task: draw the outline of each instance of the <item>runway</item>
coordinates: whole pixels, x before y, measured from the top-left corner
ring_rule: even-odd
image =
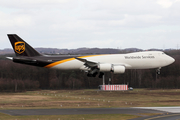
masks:
[[[11,110],[0,110],[1,113],[9,114],[10,115],[17,116],[34,115],[66,115],[83,114],[123,114],[140,115],[137,113],[165,113],[162,111],[160,111],[148,109],[131,108],[73,108],[71,109],[27,109]]]
[[[153,116],[144,117],[133,119],[131,120],[180,120],[180,107],[136,107],[134,108],[141,109],[155,110],[165,112],[161,115]]]
[[[180,119],[180,107],[135,107],[131,108],[81,108],[63,109],[27,109],[9,110],[0,110],[0,112],[14,116],[19,116],[36,115],[65,115],[90,114],[127,114],[141,116],[140,118],[132,119],[133,120],[176,120]],[[159,113],[162,115],[154,116],[146,116],[141,114],[143,113]]]
[[[146,109],[157,110],[171,113],[180,113],[180,107],[135,107],[133,108]]]

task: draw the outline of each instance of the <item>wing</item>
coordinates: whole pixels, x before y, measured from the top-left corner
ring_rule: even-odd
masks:
[[[94,77],[98,74],[99,70],[98,68],[99,62],[89,60],[81,58],[76,57],[75,59],[80,60],[78,61],[84,62],[84,65],[86,69],[88,68],[89,69],[88,72],[87,76],[90,77]],[[105,73],[101,74],[100,73],[99,78],[103,78],[102,77],[104,74]]]
[[[98,73],[100,73],[99,78],[102,78],[102,76],[104,73],[105,72],[112,72],[116,74],[120,74],[125,72],[125,64],[122,64],[118,63],[120,64],[106,63],[102,63],[94,61],[81,58],[76,57],[75,59],[76,59],[84,63],[84,66],[80,69],[83,70],[87,70],[88,72],[87,76],[91,77],[95,77]],[[85,68],[86,68],[86,69],[82,69]],[[88,71],[87,69],[88,68]]]
[[[76,57],[75,59],[80,60],[78,61],[84,62],[84,65],[89,68],[92,68],[98,66],[99,63],[95,61],[91,61],[86,59]]]

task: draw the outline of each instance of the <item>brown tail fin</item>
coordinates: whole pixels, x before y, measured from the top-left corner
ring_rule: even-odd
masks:
[[[15,53],[16,53],[16,56],[26,56],[30,57],[37,56],[41,56],[41,54],[39,53],[27,43],[17,35],[15,34],[8,34],[8,37],[10,41]]]

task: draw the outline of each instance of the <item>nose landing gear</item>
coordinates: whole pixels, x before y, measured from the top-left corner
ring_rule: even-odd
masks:
[[[158,68],[156,71],[156,74],[159,75],[160,75],[160,69],[162,68]]]
[[[158,79],[158,75],[160,75],[160,69],[162,68],[158,68],[157,70],[156,68],[156,81]]]

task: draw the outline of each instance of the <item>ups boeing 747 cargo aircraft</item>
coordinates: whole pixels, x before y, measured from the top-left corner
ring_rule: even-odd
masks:
[[[16,55],[16,57],[6,57],[9,59],[13,60],[13,62],[25,64],[42,67],[47,68],[65,70],[82,70],[87,71],[87,76],[91,77],[95,77],[98,73],[100,78],[101,78],[105,71],[106,72],[112,72],[115,74],[119,74],[124,73],[126,69],[146,69],[155,68],[159,69],[162,67],[172,64],[175,60],[171,57],[160,51],[149,51],[139,52],[124,54],[112,54],[90,55],[83,56],[77,55],[65,55],[51,56],[43,55],[39,53],[27,43],[25,41],[15,34],[8,34],[8,36],[13,48]]]

